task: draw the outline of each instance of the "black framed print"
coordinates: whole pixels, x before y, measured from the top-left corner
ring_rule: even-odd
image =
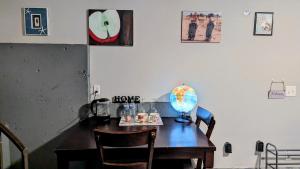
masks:
[[[273,32],[273,17],[274,13],[272,12],[257,12],[255,13],[254,30],[254,35],[259,36],[272,36]]]

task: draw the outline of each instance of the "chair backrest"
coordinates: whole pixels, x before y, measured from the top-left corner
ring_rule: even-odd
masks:
[[[197,117],[196,120],[195,124],[199,127],[202,120],[208,127],[206,134],[206,135],[208,138],[209,139],[211,135],[215,125],[215,120],[213,114],[209,111],[199,106],[197,109],[196,116]]]
[[[151,169],[153,156],[154,147],[154,143],[156,136],[156,128],[152,128],[148,129],[133,131],[108,131],[96,129],[94,130],[95,138],[96,143],[99,154],[98,153],[103,168],[126,169]],[[145,161],[133,162],[125,162],[127,163],[121,161],[115,162],[107,162],[105,158],[104,150],[104,146],[107,147],[131,147],[140,146],[142,145],[148,145],[148,150],[147,157],[145,157]]]
[[[0,133],[2,133],[16,146],[21,153],[22,155],[22,169],[28,169],[28,150],[25,145],[21,142],[19,138],[6,127],[3,122],[0,121]]]

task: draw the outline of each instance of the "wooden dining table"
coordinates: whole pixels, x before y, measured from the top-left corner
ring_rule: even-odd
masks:
[[[189,159],[202,157],[204,165],[204,168],[213,168],[214,162],[214,152],[216,149],[215,145],[209,140],[203,132],[192,123],[188,125],[186,124],[175,122],[175,118],[169,117],[162,117],[163,125],[157,126],[157,136],[155,142],[153,159]],[[106,130],[124,130],[128,131],[133,130],[137,130],[143,128],[152,127],[154,126],[136,126],[120,127],[119,124],[120,118],[112,118],[109,123],[101,123],[94,118],[89,118],[76,124],[67,130],[62,135],[62,141],[55,150],[57,158],[58,169],[68,169],[70,161],[82,161],[97,160],[97,152],[93,129],[98,128]],[[115,158],[119,157],[124,158],[139,158],[141,153],[146,152],[146,147],[142,147],[130,148],[130,153],[116,148],[109,149],[108,158]]]

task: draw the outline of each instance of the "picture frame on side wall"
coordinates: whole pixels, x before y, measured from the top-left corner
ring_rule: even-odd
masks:
[[[48,12],[47,8],[23,8],[24,24],[24,35],[29,36],[48,36],[49,31],[48,28]]]
[[[253,35],[258,36],[272,36],[273,34],[273,17],[274,13],[272,12],[255,12],[254,29]]]
[[[184,43],[220,43],[221,41],[222,31],[221,33],[222,27],[222,16],[221,12],[201,11],[182,11],[181,26],[181,42]]]
[[[121,10],[101,9],[89,9],[88,12],[88,33],[89,45],[108,46],[133,46],[133,10]]]

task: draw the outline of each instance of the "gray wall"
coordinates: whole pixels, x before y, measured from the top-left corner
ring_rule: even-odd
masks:
[[[31,154],[30,157],[30,168],[40,168],[46,164],[50,168],[55,168],[54,140],[70,123],[77,119],[81,106],[87,103],[87,77],[85,72],[87,71],[87,47],[84,45],[67,45],[25,44],[0,44],[0,119],[8,123],[9,127],[15,132],[29,149]]]
[[[300,108],[299,97],[288,98],[284,100],[267,100],[267,90],[272,79],[277,80],[284,79],[288,85],[299,85],[300,81],[299,76],[300,71],[299,62],[299,44],[300,34],[298,30],[300,13],[300,0],[172,0],[58,0],[45,1],[33,0],[21,1],[17,0],[0,0],[0,17],[1,23],[0,42],[45,43],[87,43],[86,15],[87,9],[134,9],[134,47],[90,47],[90,60],[91,84],[101,84],[101,96],[108,97],[116,95],[140,95],[146,99],[159,98],[166,101],[166,94],[175,86],[182,83],[190,84],[197,90],[199,97],[199,104],[214,112],[217,122],[212,138],[217,147],[215,166],[228,168],[237,167],[253,167],[256,162],[254,147],[256,140],[260,139],[266,142],[270,141],[282,147],[299,147],[300,137],[296,134],[300,125],[298,121],[300,117],[299,112]],[[181,10],[221,11],[223,15],[222,42],[218,44],[194,44],[180,43]],[[49,11],[50,36],[46,37],[30,37],[22,35],[21,7],[47,7]],[[274,12],[274,33],[272,37],[252,36],[255,11],[269,11]],[[233,154],[228,157],[223,157],[222,146],[227,140],[233,144]],[[248,16],[243,15],[244,9],[249,9],[253,12]],[[57,126],[61,126],[64,122],[56,119]],[[23,130],[32,131],[25,125]],[[24,124],[30,122],[24,120]],[[36,139],[46,138],[42,136]]]

